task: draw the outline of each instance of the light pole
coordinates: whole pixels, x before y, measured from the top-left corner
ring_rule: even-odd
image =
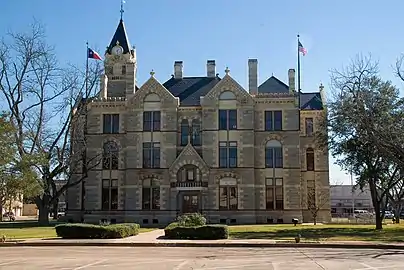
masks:
[[[355,201],[354,196],[354,191],[353,176],[352,169],[350,172],[351,185],[352,205],[352,215],[353,219],[355,217],[354,212],[355,206],[354,199]]]

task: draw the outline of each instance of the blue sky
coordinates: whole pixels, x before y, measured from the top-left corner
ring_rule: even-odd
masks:
[[[206,71],[206,59],[216,59],[217,71],[222,76],[227,65],[231,71],[231,75],[243,86],[247,87],[247,58],[258,58],[260,83],[273,74],[283,81],[287,83],[287,69],[296,67],[296,34],[300,34],[302,42],[309,52],[302,60],[302,92],[317,91],[320,81],[329,89],[330,68],[340,68],[359,53],[371,53],[374,59],[379,61],[379,67],[383,77],[394,82],[401,88],[403,84],[394,77],[392,64],[403,51],[404,37],[401,30],[404,1],[392,0],[385,3],[376,0],[358,1],[346,0],[334,1],[314,0],[310,1],[230,0],[208,0],[200,1],[178,0],[126,0],[124,18],[131,44],[136,46],[138,59],[138,80],[141,84],[149,77],[149,73],[153,68],[159,81],[167,80],[173,72],[173,64],[175,60],[184,60],[184,76],[204,75]],[[84,66],[86,58],[86,41],[102,54],[110,41],[119,21],[120,0],[71,0],[67,1],[35,0],[7,0],[2,2],[0,21],[0,37],[9,30],[24,31],[35,18],[45,25],[49,43],[56,47],[58,58],[61,63],[71,63]],[[349,183],[349,177],[335,165],[331,164],[330,181]]]

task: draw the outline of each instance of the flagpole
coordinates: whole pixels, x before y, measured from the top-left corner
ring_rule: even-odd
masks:
[[[85,84],[85,98],[87,98],[89,96],[88,91],[88,81],[89,65],[89,57],[88,53],[89,51],[88,42],[86,42],[86,67]]]
[[[299,44],[300,42],[299,37],[300,37],[298,33],[297,38],[297,57],[298,63],[297,61],[298,81],[298,100],[299,118],[299,131],[301,128],[301,121],[300,117],[301,101],[300,102],[301,97],[301,93],[300,78],[300,57]]]

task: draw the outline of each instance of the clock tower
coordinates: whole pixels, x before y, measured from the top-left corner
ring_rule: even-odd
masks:
[[[137,61],[135,48],[130,46],[123,19],[121,19],[109,45],[106,49],[105,55],[104,68],[105,72],[101,81],[101,93],[102,97],[129,97],[135,93],[136,86]]]

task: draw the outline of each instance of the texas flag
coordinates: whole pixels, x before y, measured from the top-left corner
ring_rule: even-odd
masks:
[[[88,58],[99,60],[102,60],[101,56],[95,51],[90,48],[88,48]]]

